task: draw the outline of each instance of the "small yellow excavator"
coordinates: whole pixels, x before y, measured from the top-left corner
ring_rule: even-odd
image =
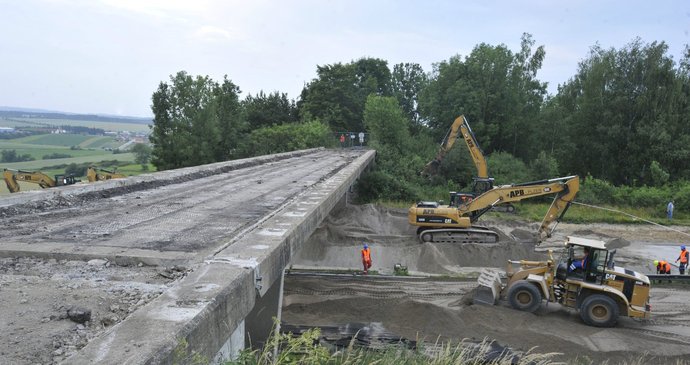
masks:
[[[538,242],[551,235],[556,226],[549,228],[554,221],[558,222],[565,213],[579,190],[579,176],[573,176],[564,177],[518,184],[496,186],[476,197],[472,194],[452,196],[450,204],[446,206],[436,202],[418,202],[408,209],[408,223],[418,227],[417,234],[421,242],[460,243],[493,243],[498,242],[498,236],[493,230],[474,224],[484,213],[490,211],[494,206],[540,196],[556,194],[555,198],[546,213],[538,231]]]
[[[488,173],[488,165],[484,154],[471,128],[467,119],[463,114],[455,119],[443,140],[436,156],[432,161],[426,164],[424,168],[419,174],[425,177],[430,177],[437,174],[441,164],[447,154],[452,148],[459,137],[462,137],[465,143],[476,168],[477,175],[473,177],[472,194],[452,191],[450,193],[450,201],[469,198],[471,195],[478,196],[494,187],[494,178],[490,177]],[[512,213],[515,212],[515,207],[509,203],[504,203],[491,208],[495,211]]]
[[[488,166],[483,152],[478,143],[477,139],[472,131],[468,122],[464,115],[459,115],[454,121],[442,142],[436,157],[430,162],[426,164],[424,168],[420,173],[422,176],[429,177],[437,174],[441,164],[447,153],[451,150],[460,135],[466,144],[477,171],[477,176],[473,178],[473,192],[478,195],[492,188],[495,180],[488,175]]]
[[[108,170],[92,166],[87,169],[87,178],[89,182],[103,181],[113,179],[124,178],[128,176]]]
[[[553,252],[549,250],[549,258],[545,261],[509,261],[505,275],[507,282],[504,286],[499,272],[486,269],[481,274],[478,280],[479,286],[475,294],[474,303],[495,305],[500,298],[504,297],[514,309],[530,312],[535,312],[544,300],[578,310],[584,323],[598,327],[613,327],[617,322],[620,315],[636,318],[649,318],[651,314],[650,298],[650,279],[645,275],[614,265],[615,250],[609,252],[603,241],[568,236],[565,243],[565,249],[558,260],[553,259]]]
[[[29,171],[4,169],[3,173],[3,177],[10,193],[15,193],[20,191],[20,187],[18,181],[37,184],[42,188],[48,188],[67,185],[71,185],[81,181],[70,175],[59,174],[54,176],[53,178],[39,171]]]

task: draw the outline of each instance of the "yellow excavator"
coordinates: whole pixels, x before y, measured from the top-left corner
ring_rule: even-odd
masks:
[[[480,195],[494,187],[494,178],[490,177],[488,173],[488,165],[483,152],[475,136],[470,127],[468,120],[462,114],[454,121],[442,142],[439,151],[434,159],[426,165],[419,175],[426,177],[430,177],[437,174],[441,164],[446,155],[452,148],[460,135],[463,138],[476,168],[477,174],[473,179],[472,194],[452,191],[450,195],[451,206],[456,201]],[[505,203],[493,208],[496,211],[500,211],[514,213],[515,207],[511,204]]]
[[[87,169],[87,178],[89,182],[101,181],[120,178],[125,178],[126,175],[118,173],[109,170],[98,168],[92,166]]]
[[[564,177],[518,184],[496,186],[476,197],[472,194],[460,195],[447,206],[441,204],[437,202],[418,202],[408,209],[408,223],[418,227],[417,234],[421,242],[460,243],[493,243],[498,242],[498,234],[486,227],[475,225],[476,221],[485,213],[498,205],[546,195],[557,194],[543,219],[538,232],[538,242],[551,235],[556,226],[549,228],[554,221],[558,222],[565,213],[579,190],[579,176],[573,176]]]
[[[48,188],[74,184],[81,181],[70,175],[66,175],[62,174],[56,175],[53,178],[39,171],[29,171],[4,169],[3,173],[3,177],[10,193],[15,193],[20,191],[19,181],[37,184],[42,188]]]

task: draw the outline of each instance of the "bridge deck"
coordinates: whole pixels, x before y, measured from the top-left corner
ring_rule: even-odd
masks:
[[[166,357],[164,349],[181,338],[186,338],[211,318],[219,305],[226,306],[224,316],[238,316],[208,333],[222,342],[253,305],[257,277],[263,278],[260,286],[269,287],[299,244],[296,240],[312,232],[373,157],[373,151],[317,149],[245,161],[235,161],[80,186],[72,186],[16,194],[0,199],[0,290],[5,289],[0,300],[0,330],[0,349],[16,349],[2,355],[17,363],[62,361],[96,336],[81,353],[68,359],[69,363],[120,363],[124,362],[143,363],[156,356]],[[80,326],[64,317],[63,312],[75,304],[92,310],[92,321]],[[190,346],[202,346],[206,355],[216,353],[218,344],[201,345],[202,340]],[[37,313],[16,322],[28,311]]]

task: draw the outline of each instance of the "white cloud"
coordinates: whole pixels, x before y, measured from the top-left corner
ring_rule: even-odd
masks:
[[[237,32],[232,32],[220,27],[215,26],[205,25],[197,29],[193,34],[193,38],[203,41],[212,42],[242,40],[245,38],[243,35]]]

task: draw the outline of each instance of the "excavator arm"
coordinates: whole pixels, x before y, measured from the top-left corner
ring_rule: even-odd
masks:
[[[435,158],[425,166],[421,173],[424,176],[430,176],[436,174],[441,163],[447,154],[461,135],[464,140],[477,170],[477,179],[488,179],[488,170],[485,157],[467,120],[463,114],[455,119],[445,137]]]
[[[120,178],[125,178],[126,175],[118,173],[109,170],[97,168],[92,166],[87,169],[87,178],[89,182],[101,181]]]
[[[431,202],[421,202],[412,206],[408,212],[408,219],[409,223],[418,227],[418,235],[423,242],[482,242],[482,237],[488,238],[491,243],[498,239],[496,234],[485,228],[472,225],[481,216],[495,206],[541,196],[556,194],[554,199],[542,222],[538,232],[538,242],[551,235],[549,228],[554,221],[560,220],[579,190],[579,176],[573,176],[563,177],[519,184],[497,186],[471,200],[462,202],[456,206],[441,206],[437,203]],[[463,235],[474,235],[469,238],[463,238]]]
[[[11,170],[4,169],[3,173],[3,177],[9,191],[11,193],[19,192],[20,190],[19,184],[18,184],[13,171]]]
[[[477,197],[468,204],[459,206],[460,215],[471,215],[471,220],[476,221],[481,215],[496,205],[503,204],[546,195],[557,194],[541,223],[538,233],[540,243],[545,237],[550,237],[555,226],[549,231],[549,226],[555,221],[559,221],[565,213],[579,191],[579,176],[564,177],[525,183],[519,184],[499,186],[492,189]]]

